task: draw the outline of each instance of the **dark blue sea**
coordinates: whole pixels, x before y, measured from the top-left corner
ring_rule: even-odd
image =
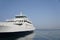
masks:
[[[20,36],[16,38],[14,37],[2,38],[0,38],[0,40],[60,40],[60,29],[36,29],[34,32],[29,34],[25,36],[20,37],[22,36]]]

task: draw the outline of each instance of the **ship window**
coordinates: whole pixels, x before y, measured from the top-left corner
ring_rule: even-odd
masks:
[[[22,25],[22,23],[20,24],[15,24],[18,25]]]
[[[23,22],[23,20],[20,20],[20,22]]]
[[[24,22],[27,22],[25,19]]]
[[[16,18],[26,18],[26,16],[16,16]]]
[[[15,21],[22,22],[23,22],[23,20],[17,20]]]
[[[31,24],[32,23],[26,20],[23,21]]]

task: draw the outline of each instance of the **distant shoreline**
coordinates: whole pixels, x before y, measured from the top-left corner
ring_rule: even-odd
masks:
[[[60,29],[36,29],[36,30],[47,31],[51,31],[60,30]]]

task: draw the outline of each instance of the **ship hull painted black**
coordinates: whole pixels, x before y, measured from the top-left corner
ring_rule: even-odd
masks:
[[[30,34],[34,32],[32,31],[23,31],[21,32],[8,32],[0,33],[0,38],[7,38],[12,37],[16,38],[21,37],[25,37],[25,36]]]

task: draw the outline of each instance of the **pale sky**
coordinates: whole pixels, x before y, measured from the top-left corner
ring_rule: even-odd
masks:
[[[11,18],[20,13],[20,11],[23,11],[23,14],[27,15],[29,19],[33,22],[34,25],[38,28],[38,27],[42,29],[44,28],[48,28],[46,29],[51,28],[55,29],[59,28],[60,30],[60,0],[0,0],[0,21],[3,21],[7,19]]]

